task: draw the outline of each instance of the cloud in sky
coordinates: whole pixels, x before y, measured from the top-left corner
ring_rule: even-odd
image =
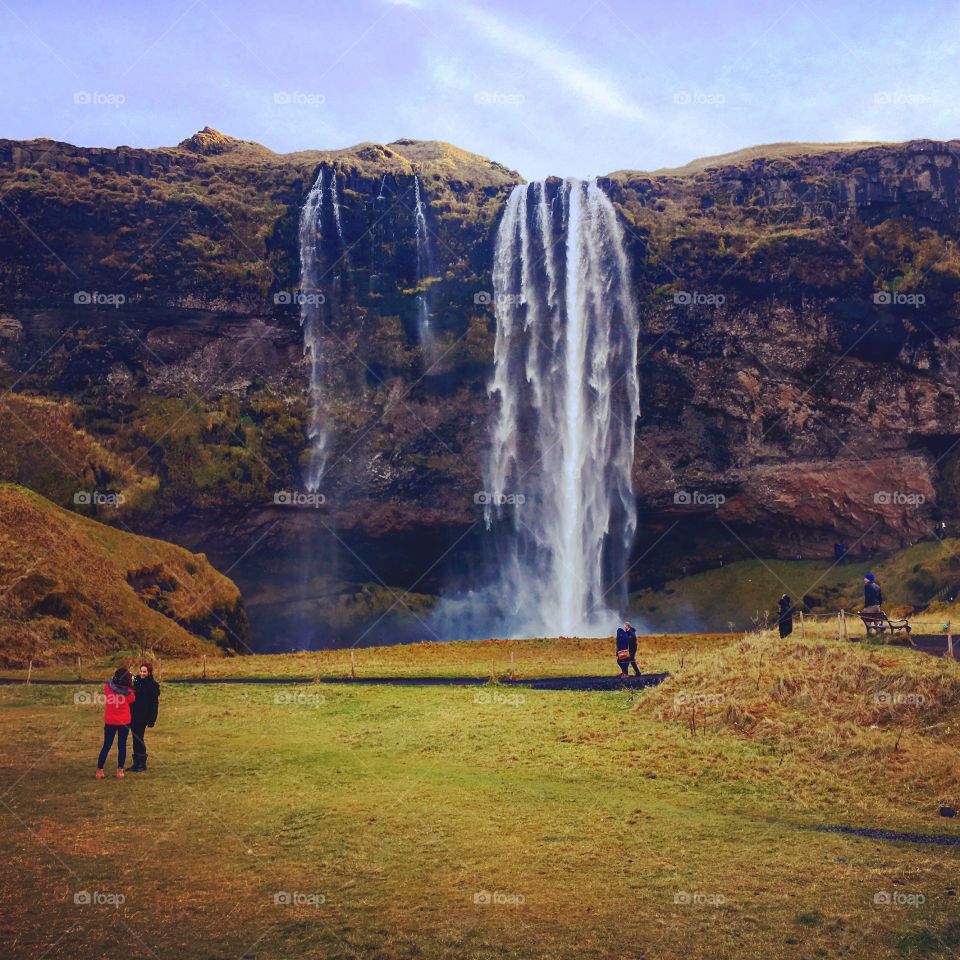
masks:
[[[470,4],[463,4],[452,9],[456,16],[499,52],[529,65],[585,107],[625,120],[644,122],[650,119],[648,113],[635,104],[614,82],[579,56],[515,20],[509,20]]]

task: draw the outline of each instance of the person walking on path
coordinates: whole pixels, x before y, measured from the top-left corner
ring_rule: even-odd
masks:
[[[778,602],[779,613],[778,622],[780,639],[788,637],[792,633],[793,627],[793,616],[794,608],[788,595],[784,594]]]
[[[618,664],[624,677],[629,675],[628,667],[632,665],[635,676],[641,676],[636,660],[638,645],[636,631],[629,622],[625,621],[623,625],[617,632],[617,656]]]
[[[100,752],[96,774],[97,779],[104,779],[104,766],[115,738],[118,744],[118,756],[117,779],[123,779],[127,740],[131,720],[130,707],[135,699],[131,674],[126,668],[119,668],[112,679],[104,686],[105,701],[103,746]]]
[[[154,726],[157,720],[160,694],[160,685],[154,680],[152,665],[146,662],[142,662],[133,684],[135,697],[131,710],[131,727],[133,746],[133,763],[128,772],[144,772],[147,768],[147,751],[144,740],[145,728]]]
[[[864,607],[862,612],[869,614],[876,614],[881,612],[881,607],[883,599],[880,587],[873,573],[866,573],[864,577]]]

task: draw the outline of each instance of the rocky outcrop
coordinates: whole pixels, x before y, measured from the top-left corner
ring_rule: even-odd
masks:
[[[75,427],[157,480],[151,508],[137,515],[138,529],[168,536],[230,567],[245,591],[268,593],[275,612],[307,550],[352,597],[364,582],[429,595],[445,583],[482,575],[486,557],[476,495],[486,454],[494,315],[488,298],[493,234],[516,173],[445,144],[409,141],[283,156],[206,128],[174,149],[82,149],[49,141],[0,142],[0,184],[6,209],[0,227],[0,384],[55,400],[70,400]],[[841,538],[856,550],[887,551],[924,536],[934,519],[960,520],[960,400],[958,396],[960,260],[951,246],[958,227],[960,141],[824,149],[785,146],[696,164],[682,173],[617,173],[601,180],[625,223],[640,320],[641,415],[634,472],[641,522],[631,576],[634,588],[724,557],[827,555]],[[323,218],[325,410],[334,438],[321,502],[302,509],[273,500],[302,486],[306,378],[298,311],[300,205],[321,168],[337,182],[339,231],[329,203]],[[435,259],[429,277],[418,276],[413,178],[421,186]],[[426,296],[436,341],[426,352],[416,337],[418,297]],[[43,470],[30,483],[45,493]]]

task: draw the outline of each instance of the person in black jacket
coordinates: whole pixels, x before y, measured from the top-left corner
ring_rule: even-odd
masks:
[[[129,772],[142,772],[147,770],[147,752],[144,740],[145,728],[154,726],[157,719],[160,693],[160,685],[154,680],[152,665],[145,662],[140,665],[138,675],[134,680],[134,691],[136,698],[131,706],[131,729],[133,736],[133,765],[129,768]]]
[[[632,665],[635,676],[641,676],[636,660],[638,645],[636,631],[629,622],[624,622],[623,626],[617,630],[617,639],[618,663],[624,676],[628,676],[628,667]]]
[[[794,608],[787,594],[784,594],[778,602],[779,614],[778,620],[779,634],[781,638],[785,638],[791,634],[793,629],[793,616]]]
[[[876,582],[874,574],[868,572],[864,577],[864,604],[863,613],[880,613],[883,600],[879,584]]]

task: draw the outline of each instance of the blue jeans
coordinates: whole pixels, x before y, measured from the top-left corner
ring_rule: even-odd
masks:
[[[123,768],[126,760],[126,751],[129,728],[127,725],[120,725],[104,724],[104,742],[99,756],[98,769],[103,769],[115,737],[118,743],[118,768]]]

